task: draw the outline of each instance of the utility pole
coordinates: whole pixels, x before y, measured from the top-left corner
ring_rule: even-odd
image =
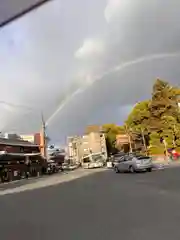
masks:
[[[175,123],[173,126],[174,133],[173,134],[173,144],[174,148],[176,148],[176,144],[175,139],[177,129],[176,128]]]
[[[163,139],[163,143],[164,145],[166,158],[168,158],[168,152],[167,147],[167,143],[165,139]]]
[[[145,138],[143,129],[141,127],[141,132],[143,143],[145,150],[145,151],[147,157],[147,148]]]
[[[47,152],[46,151],[47,147],[46,144],[47,146],[46,141],[46,125],[44,120],[43,113],[41,113],[41,122],[42,126],[41,133],[41,152],[44,158],[48,157],[47,156]]]
[[[130,150],[131,154],[132,152],[132,144],[131,137],[128,131],[127,125],[125,123],[125,129],[127,136],[128,134],[128,138]]]

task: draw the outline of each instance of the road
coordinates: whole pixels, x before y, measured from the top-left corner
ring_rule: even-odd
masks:
[[[180,229],[179,225],[180,217],[180,213],[179,209],[180,205],[180,168],[172,168],[150,173],[134,174],[116,174],[110,170],[100,172],[71,181],[40,189],[0,196],[0,211],[1,215],[0,222],[0,232],[2,240],[16,239],[37,240],[55,240],[57,239],[72,240],[76,239],[81,240],[113,240],[117,239],[130,240],[139,240],[143,239],[150,240],[154,239],[163,240],[176,240],[180,239]]]

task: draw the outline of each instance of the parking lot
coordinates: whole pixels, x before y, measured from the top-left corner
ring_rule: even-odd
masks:
[[[0,196],[0,208],[1,214],[0,223],[1,239],[9,239],[13,238],[30,240],[69,239],[87,240],[94,239],[111,240],[121,238],[125,240],[157,239],[160,240],[176,240],[180,239],[180,229],[179,227],[180,213],[179,209],[180,205],[180,168],[176,167],[150,173],[128,174],[116,174],[111,170],[107,170],[93,174],[71,181],[44,188],[7,195]]]

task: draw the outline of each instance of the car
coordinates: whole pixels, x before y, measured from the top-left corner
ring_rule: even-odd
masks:
[[[124,158],[125,154],[126,153],[118,153],[114,155],[113,158],[112,163],[112,167],[114,167],[121,162],[121,159]]]
[[[60,168],[56,162],[52,160],[50,160],[48,161],[47,172],[49,174],[51,174],[59,172]]]
[[[123,155],[120,159],[119,157],[119,162],[114,165],[114,169],[116,173],[125,172],[130,172],[132,173],[145,171],[147,172],[151,172],[153,166],[151,157],[147,156],[138,155],[134,154],[129,154],[124,156]]]

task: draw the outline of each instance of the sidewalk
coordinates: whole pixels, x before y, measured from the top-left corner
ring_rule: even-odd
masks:
[[[175,160],[167,159],[169,160],[154,161],[153,162],[154,167],[157,168],[163,168],[176,167],[180,166],[180,160]]]
[[[107,170],[103,168],[95,169],[93,171],[89,169],[81,169],[81,168],[74,171],[70,171],[67,175],[66,173],[62,174],[57,174],[49,176],[51,177],[40,179],[36,179],[35,181],[31,182],[24,184],[20,186],[16,186],[10,185],[12,186],[7,189],[0,189],[0,196],[3,195],[28,191],[41,188],[57,185],[61,183],[67,182],[80,178],[93,174]]]

